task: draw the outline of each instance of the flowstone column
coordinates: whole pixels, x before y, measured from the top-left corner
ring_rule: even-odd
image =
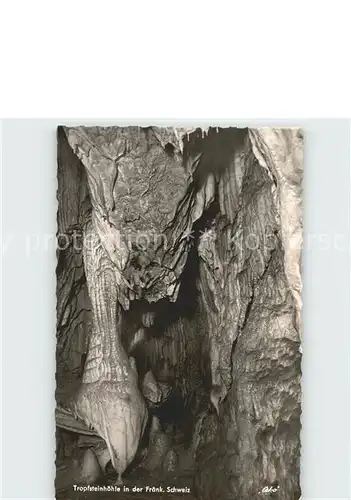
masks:
[[[134,457],[147,422],[147,410],[145,402],[138,388],[138,379],[136,369],[130,362],[122,346],[121,339],[121,307],[118,301],[118,289],[115,266],[109,258],[92,223],[88,222],[85,229],[84,248],[84,264],[93,313],[93,329],[89,344],[88,353],[81,386],[73,403],[73,407],[75,414],[96,431],[106,442],[113,466],[117,472],[119,483],[123,473]]]

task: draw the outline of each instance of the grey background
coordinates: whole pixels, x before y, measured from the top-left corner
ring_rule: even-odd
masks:
[[[3,209],[2,262],[3,266],[2,323],[2,387],[1,396],[2,498],[34,499],[53,498],[55,433],[54,411],[55,369],[55,276],[56,258],[54,240],[56,229],[56,128],[58,124],[143,125],[227,125],[238,126],[291,125],[304,127],[305,133],[304,221],[305,229],[303,264],[304,304],[302,453],[301,482],[304,499],[347,499],[351,497],[350,480],[350,325],[350,123],[346,120],[255,120],[226,122],[219,120],[101,120],[6,120],[2,122],[2,185]]]

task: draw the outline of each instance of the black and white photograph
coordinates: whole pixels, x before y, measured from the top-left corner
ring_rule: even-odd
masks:
[[[349,3],[345,0],[320,4],[298,0],[293,5],[278,0],[243,2],[227,1],[88,1],[5,0],[1,3],[0,158],[1,211],[0,363],[0,499],[12,500],[351,500],[351,359],[350,190],[351,130],[349,52]]]
[[[293,500],[300,498],[301,310],[301,287],[303,132],[301,128],[261,128],[211,127],[205,128],[90,126],[61,126],[57,130],[58,191],[57,233],[56,432],[56,496],[57,500],[84,499],[222,499],[251,500],[265,497]]]

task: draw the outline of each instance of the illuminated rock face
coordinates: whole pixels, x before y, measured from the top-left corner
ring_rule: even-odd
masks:
[[[190,243],[188,236],[194,223],[213,200],[214,190],[213,180],[209,178],[205,185],[197,192],[191,189],[197,158],[192,158],[184,165],[182,155],[181,131],[159,129],[152,127],[145,129],[137,127],[117,128],[79,127],[65,130],[70,145],[86,169],[92,207],[92,221],[103,245],[118,272],[119,295],[118,299],[124,309],[128,309],[130,300],[144,298],[151,303],[166,297],[172,301],[176,300],[179,287],[179,278],[185,265]]]
[[[68,182],[62,188],[70,194],[66,209],[59,210],[59,227],[65,231],[77,224],[83,226],[87,243],[81,256],[68,250],[65,257],[70,266],[79,270],[73,274],[73,285],[79,292],[75,308],[66,308],[71,275],[66,269],[58,271],[58,328],[63,338],[81,309],[87,315],[91,326],[84,334],[88,341],[87,354],[81,386],[73,410],[107,442],[116,472],[121,476],[134,457],[146,423],[147,409],[139,387],[135,364],[130,362],[128,349],[137,348],[150,363],[141,380],[155,399],[163,384],[177,387],[186,401],[194,400],[193,419],[187,426],[194,435],[191,439],[196,471],[195,490],[199,499],[234,498],[245,500],[261,498],[264,487],[278,489],[280,499],[289,500],[299,497],[301,288],[300,259],[302,238],[301,201],[303,139],[300,129],[209,129],[205,133],[199,129],[187,134],[183,129],[78,127],[59,130],[70,149],[62,161],[73,166],[70,174],[81,180],[79,191],[75,195]],[[89,193],[87,197],[83,175],[79,169],[86,173]],[[59,340],[59,347],[64,353],[67,341]],[[196,268],[189,276],[189,263]],[[87,282],[87,295],[84,289],[84,275]],[[72,200],[75,196],[78,200],[76,209]]]

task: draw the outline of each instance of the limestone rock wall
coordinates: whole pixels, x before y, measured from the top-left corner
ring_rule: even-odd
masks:
[[[198,498],[209,499],[236,498],[242,500],[260,498],[263,487],[275,487],[279,498],[289,500],[299,497],[300,363],[300,312],[301,302],[300,259],[302,227],[300,210],[302,173],[301,157],[302,140],[298,130],[274,131],[254,130],[236,142],[237,147],[219,184],[220,211],[208,232],[202,235],[199,242],[201,276],[200,285],[203,308],[208,320],[212,380],[213,384],[212,399],[218,410],[218,415],[208,414],[202,425],[202,436],[196,454],[197,469],[196,484]]]
[[[66,248],[58,252],[57,283],[57,339],[58,373],[78,371],[91,334],[91,315],[80,245],[72,245],[73,240],[91,218],[118,276],[118,300],[122,306],[124,346],[137,344],[136,357],[139,371],[151,369],[157,380],[169,383],[180,390],[185,402],[192,407],[192,419],[189,423],[191,448],[195,461],[195,491],[199,499],[260,499],[263,487],[274,487],[278,492],[271,495],[283,500],[299,498],[301,321],[302,171],[303,138],[300,129],[238,129],[232,128],[186,129],[77,127],[59,129],[58,193],[61,198],[58,214],[58,234],[64,234]],[[147,236],[145,245],[135,239],[137,234]]]

